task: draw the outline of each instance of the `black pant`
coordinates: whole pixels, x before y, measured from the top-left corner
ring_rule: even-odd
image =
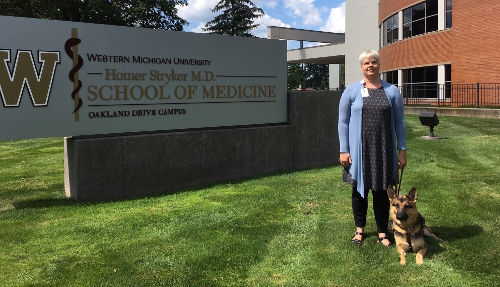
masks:
[[[376,224],[378,233],[383,233],[387,232],[388,221],[390,206],[387,191],[383,190],[379,191],[372,191],[373,199],[373,207]],[[364,190],[364,199],[361,195],[356,189],[356,187],[353,187],[352,196],[352,206],[355,223],[357,227],[365,227],[366,223],[366,218],[368,206],[368,190]]]

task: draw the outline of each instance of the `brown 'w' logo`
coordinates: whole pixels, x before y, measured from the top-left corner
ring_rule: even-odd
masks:
[[[9,68],[8,64],[11,60],[10,56],[11,50],[0,50],[0,93],[4,107],[18,107],[20,103],[24,87],[27,86],[34,107],[35,106],[47,106],[54,77],[57,63],[60,63],[60,56],[59,52],[38,51],[38,61],[42,66],[38,74],[31,51],[22,51],[18,50],[12,74]]]

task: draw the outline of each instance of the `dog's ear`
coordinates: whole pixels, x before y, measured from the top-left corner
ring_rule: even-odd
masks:
[[[417,202],[417,191],[416,187],[413,187],[407,195],[407,198],[415,205]]]
[[[388,196],[391,203],[392,203],[393,199],[397,198],[396,197],[396,194],[394,190],[391,185],[389,185],[387,191]]]

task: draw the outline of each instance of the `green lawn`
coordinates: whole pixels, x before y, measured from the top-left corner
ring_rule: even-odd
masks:
[[[395,248],[386,248],[376,242],[376,228],[370,206],[366,230],[368,236],[361,248],[349,243],[355,229],[351,213],[350,187],[341,182],[341,166],[264,177],[150,198],[108,203],[75,203],[65,198],[63,178],[63,139],[58,138],[0,142],[0,286],[414,286],[499,286],[500,278],[500,190],[500,166],[500,120],[447,117],[441,117],[435,132],[442,140],[427,141],[419,138],[429,133],[429,129],[421,125],[417,116],[407,114],[408,146],[408,165],[404,172],[402,188],[405,193],[413,186],[418,187],[419,211],[426,217],[427,223],[444,242],[427,238],[429,249],[422,265],[415,265],[415,254],[409,254],[406,266],[399,266],[399,254]]]

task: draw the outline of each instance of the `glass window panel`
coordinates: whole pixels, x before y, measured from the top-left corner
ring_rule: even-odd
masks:
[[[411,86],[412,90],[412,97],[415,98],[423,98],[425,94],[425,85],[418,84],[414,84]]]
[[[382,24],[382,34],[383,32],[382,39],[382,46],[385,46],[387,44],[386,39],[386,24],[387,24],[385,20]]]
[[[399,19],[398,14],[396,14],[392,17],[393,19],[393,28],[399,28]]]
[[[430,67],[425,67],[425,82],[437,82],[438,80],[438,67],[436,66],[432,66]]]
[[[427,0],[426,5],[426,16],[428,17],[433,15],[437,15],[438,13],[438,0]]]
[[[448,12],[446,12],[446,28],[451,28],[452,26],[452,12],[450,11]]]
[[[421,67],[423,68],[417,68],[411,69],[412,71],[412,75],[411,82],[414,83],[421,83],[425,81],[425,68]]]
[[[392,32],[393,34],[393,42],[395,42],[399,40],[398,30],[400,29],[396,28],[395,29],[394,28]]]
[[[436,15],[431,17],[426,18],[426,32],[438,31],[438,16]]]
[[[418,4],[412,7],[412,21],[413,21],[424,18],[425,16],[425,2]]]
[[[403,22],[404,24],[408,23],[412,21],[412,11],[411,7],[409,8],[404,10],[403,13]]]
[[[406,99],[411,97],[410,90],[411,92],[411,88],[410,85],[406,84],[403,84],[401,88],[401,93],[403,98]]]
[[[445,64],[445,81],[447,82],[451,82],[451,64],[447,64],[446,66]]]
[[[438,95],[437,88],[437,84],[432,84],[434,85],[427,85],[425,88],[425,90],[424,97],[427,98],[437,99],[437,93]]]
[[[393,43],[392,42],[392,31],[391,31],[387,33],[387,44]]]
[[[381,23],[379,33],[379,41],[380,47],[379,47],[380,49],[383,45],[383,26]]]
[[[390,83],[392,83],[392,72],[384,73],[386,74],[386,78],[385,76],[387,82]]]
[[[393,26],[393,18],[391,17],[386,20],[387,24],[387,31],[392,30]]]
[[[404,24],[403,31],[403,39],[405,39],[411,37],[411,23],[406,23],[408,24]]]
[[[402,70],[402,93],[403,97],[422,98],[437,98],[438,94],[439,94],[438,89],[439,85],[437,84],[438,72],[438,66],[432,66],[428,67],[425,67]],[[392,76],[393,84],[397,84],[398,78],[397,71],[393,71],[394,73]],[[451,70],[451,65],[445,65],[445,73],[448,73],[448,70]],[[448,80],[446,84],[451,84]]]
[[[452,0],[446,0],[446,11],[448,11],[452,10]]]
[[[387,72],[387,77],[385,81],[389,83],[397,86],[398,84],[398,71],[394,71],[390,72]]]
[[[412,36],[420,35],[421,34],[425,33],[425,19],[421,19],[421,20],[416,21],[412,23]]]
[[[409,83],[409,78],[410,70],[408,69],[404,69],[403,71],[402,69],[402,74],[403,80],[402,78],[402,83],[405,84]]]

